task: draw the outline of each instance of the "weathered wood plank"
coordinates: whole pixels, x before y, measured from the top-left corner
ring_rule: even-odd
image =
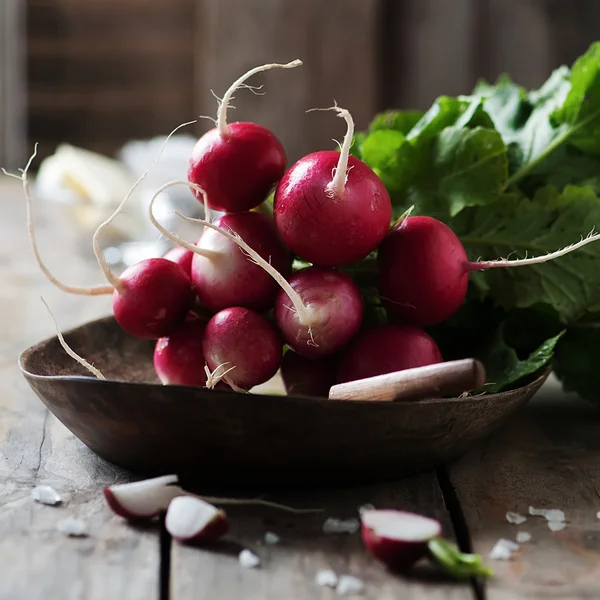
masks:
[[[342,139],[345,129],[343,123],[331,113],[305,113],[309,108],[333,106],[334,100],[351,111],[359,127],[364,127],[375,112],[377,61],[379,0],[343,0],[291,2],[284,0],[246,0],[242,10],[237,0],[204,0],[198,12],[196,93],[199,114],[212,115],[216,114],[216,102],[210,90],[221,96],[237,77],[256,65],[274,62],[285,62],[298,58],[304,60],[304,65],[292,71],[268,73],[256,76],[249,84],[256,85],[264,84],[265,96],[254,96],[247,90],[236,93],[236,110],[229,113],[231,120],[253,120],[272,130],[280,139],[286,149],[290,162],[309,152],[333,148],[332,138]],[[203,131],[211,126],[206,122]]]
[[[92,600],[110,598],[153,599],[159,596],[160,539],[157,530],[138,530],[128,527],[105,507],[101,492],[105,485],[127,478],[127,474],[101,460],[70,434],[45,408],[28,387],[17,366],[17,356],[26,347],[54,333],[53,325],[38,297],[42,294],[52,308],[62,328],[66,329],[108,312],[111,299],[68,296],[46,282],[34,262],[26,234],[24,202],[19,184],[1,178],[0,191],[3,212],[0,222],[0,278],[3,284],[0,290],[0,325],[3,333],[0,343],[0,556],[3,574],[0,595],[1,600]],[[53,247],[51,264],[57,275],[73,283],[84,285],[103,281],[97,268],[81,251],[82,242],[71,228],[60,205],[37,206],[40,248],[47,256]],[[64,504],[55,507],[40,505],[31,499],[31,489],[38,484],[50,484],[64,496]],[[86,523],[90,534],[86,539],[67,538],[56,529],[58,521],[66,517],[80,518]]]
[[[482,445],[454,465],[449,474],[460,498],[475,551],[487,554],[500,537],[514,540],[517,530],[532,534],[532,542],[522,545],[520,551],[508,562],[494,561],[496,576],[489,582],[487,600],[506,600],[514,598],[597,598],[600,573],[600,522],[595,515],[600,509],[600,414],[597,409],[577,399],[564,396],[555,382],[542,389],[526,411],[514,419]],[[538,508],[556,508],[565,511],[567,525],[563,531],[551,532],[544,518],[528,516],[529,505]],[[509,524],[504,516],[508,510],[527,516],[527,521],[519,526]]]
[[[321,569],[333,569],[338,575],[350,574],[360,578],[366,584],[361,598],[383,600],[398,598],[466,599],[472,597],[468,584],[445,582],[427,570],[409,580],[389,573],[369,555],[362,545],[360,534],[325,535],[321,528],[326,517],[343,518],[356,517],[359,506],[369,502],[378,507],[393,507],[419,511],[440,518],[448,535],[453,534],[434,473],[426,473],[397,483],[346,490],[306,492],[278,500],[296,506],[325,508],[323,514],[294,516],[279,512],[237,507],[237,511],[227,510],[234,524],[227,543],[215,551],[191,548],[174,542],[172,546],[171,567],[171,600],[206,600],[214,598],[243,598],[247,600],[309,600],[334,597],[332,590],[315,585],[315,575]],[[261,558],[261,566],[254,570],[243,569],[238,562],[238,553],[242,547],[248,547]],[[278,545],[268,546],[260,543],[267,531],[275,532],[282,539]]]

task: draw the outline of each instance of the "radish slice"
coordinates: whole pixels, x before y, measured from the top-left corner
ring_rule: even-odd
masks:
[[[151,519],[165,512],[171,501],[176,497],[186,493],[177,485],[178,479],[176,475],[168,475],[155,478],[129,483],[115,485],[105,488],[104,495],[109,507],[118,515],[129,520],[138,520]]]
[[[442,528],[439,522],[433,519],[411,513],[393,510],[367,510],[362,512],[360,516],[362,524],[362,538],[367,548],[373,556],[391,568],[405,570],[427,554],[428,542],[441,534]]]
[[[190,496],[181,496],[172,500],[168,507],[164,526],[174,539],[187,542],[204,543],[213,542],[229,531],[229,525],[225,512],[206,502],[196,497]]]

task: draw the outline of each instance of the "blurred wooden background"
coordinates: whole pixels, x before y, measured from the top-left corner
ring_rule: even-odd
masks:
[[[292,71],[272,71],[251,81],[255,84],[264,83],[265,96],[254,96],[248,91],[239,91],[230,119],[255,120],[271,129],[281,138],[292,161],[308,151],[332,147],[332,138],[342,138],[345,126],[330,113],[304,113],[309,108],[330,106],[334,100],[351,111],[361,129],[377,110],[396,107],[427,107],[438,94],[468,93],[479,76],[493,79],[504,71],[525,86],[538,86],[559,64],[572,62],[594,39],[600,39],[600,0],[169,0],[0,0],[7,5],[27,2],[27,104],[28,146],[39,140],[42,156],[49,154],[61,140],[112,155],[126,140],[167,133],[177,124],[199,115],[215,115],[216,102],[210,90],[221,96],[231,81],[253,65],[302,58],[305,65]],[[211,124],[202,120],[195,133],[204,132]],[[15,147],[12,154],[22,154],[22,148]]]

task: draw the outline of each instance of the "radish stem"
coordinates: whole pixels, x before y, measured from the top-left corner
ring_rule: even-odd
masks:
[[[217,114],[217,128],[221,137],[226,138],[230,135],[226,119],[228,106],[236,89],[240,87],[245,80],[258,73],[275,68],[293,68],[302,65],[302,61],[297,59],[286,64],[268,64],[256,67],[248,71],[235,81],[226,92],[220,103]]]
[[[297,293],[282,275],[247,244],[239,236],[224,230],[205,220],[188,217],[176,211],[177,215],[187,221],[201,224],[220,233],[235,243],[249,256],[250,260],[266,270],[284,290],[290,299],[298,315],[301,325],[310,327],[311,318],[308,310]],[[156,191],[149,204],[149,218],[153,225],[168,239],[201,256],[206,256],[207,252],[185,241],[175,234],[167,230],[157,222],[153,214],[153,206],[156,199],[163,190],[174,185],[183,184],[193,189],[206,199],[206,193],[200,186],[184,180],[175,180],[165,184]]]
[[[512,260],[506,259],[500,259],[488,261],[484,261],[468,262],[466,266],[466,271],[479,271],[489,269],[487,268],[522,266],[526,265],[539,264],[556,259],[590,243],[594,242],[600,239],[600,233],[593,233],[593,230],[590,234],[578,242],[570,245],[564,248],[548,254],[536,257]]]
[[[33,220],[32,201],[29,189],[30,182],[27,177],[28,171],[37,154],[38,145],[36,142],[33,152],[24,169],[21,170],[21,176],[9,173],[4,169],[2,169],[5,175],[21,180],[26,201],[27,221],[27,228],[35,259],[40,269],[47,279],[58,288],[67,293],[78,295],[82,295],[95,296],[113,293],[113,287],[104,285],[92,287],[82,287],[67,285],[58,280],[49,270],[43,261],[38,247]]]
[[[99,239],[100,235],[122,211],[127,201],[141,182],[150,172],[155,166],[160,159],[171,137],[180,129],[188,125],[198,122],[194,120],[179,125],[167,136],[157,156],[147,170],[143,172],[130,189],[125,196],[112,215],[99,226],[93,236],[93,245],[94,253],[101,268],[106,278],[117,291],[121,292],[123,285],[120,279],[114,275],[105,259],[99,243]]]
[[[70,347],[65,340],[60,330],[57,322],[51,310],[43,297],[40,297],[42,302],[46,308],[54,324],[59,342],[67,354],[92,373],[99,379],[104,380],[106,379],[100,371],[79,355],[73,350]]]

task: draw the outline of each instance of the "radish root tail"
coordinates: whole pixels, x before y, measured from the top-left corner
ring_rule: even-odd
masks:
[[[245,81],[254,75],[261,72],[276,68],[283,68],[285,69],[294,68],[303,64],[302,61],[298,59],[285,64],[281,64],[275,63],[258,66],[248,71],[236,80],[225,93],[219,105],[217,116],[217,128],[221,137],[226,138],[229,136],[229,130],[226,119],[227,115],[227,111],[230,102],[236,89],[240,88]]]
[[[99,239],[103,232],[122,211],[126,203],[138,186],[157,164],[161,157],[171,137],[179,130],[189,125],[196,123],[197,119],[179,125],[167,136],[158,154],[152,163],[135,182],[111,216],[99,225],[93,236],[93,249],[97,260],[106,278],[117,291],[122,292],[122,282],[111,270],[100,247]]]
[[[61,332],[53,313],[43,297],[40,297],[42,302],[46,308],[54,324],[58,339],[65,352],[99,379],[104,380],[106,379],[99,370],[74,351],[66,342]]]
[[[81,287],[68,285],[61,282],[52,274],[43,261],[38,247],[33,220],[32,200],[30,190],[30,183],[27,175],[33,161],[37,155],[38,144],[36,142],[33,153],[30,157],[24,169],[21,169],[21,175],[9,173],[4,169],[1,171],[6,175],[18,179],[22,182],[22,186],[26,201],[26,215],[28,233],[34,256],[39,268],[47,279],[60,290],[70,294],[92,296],[104,295],[113,293],[113,286],[107,286]]]
[[[521,266],[545,263],[568,254],[588,244],[600,240],[600,233],[596,233],[592,230],[585,238],[562,249],[541,256],[528,258],[508,260],[510,259],[500,259],[488,261],[467,262],[466,271],[481,271],[489,268]]]

